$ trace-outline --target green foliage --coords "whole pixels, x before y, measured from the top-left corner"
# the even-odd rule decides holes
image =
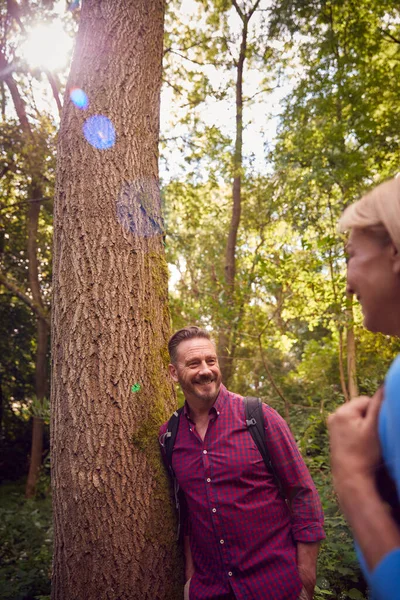
[[[0,295],[0,389],[1,393],[0,416],[0,480],[20,478],[26,471],[30,444],[31,426],[27,417],[22,416],[22,412],[28,410],[29,400],[33,395],[34,383],[35,324],[31,312],[24,304],[6,292]]]
[[[333,598],[347,598],[352,597],[365,598],[366,588],[358,563],[351,534],[343,516],[340,511],[332,486],[329,461],[329,443],[324,416],[314,415],[308,419],[309,424],[304,431],[300,443],[306,462],[320,495],[325,517],[325,524],[326,540],[322,545],[319,557],[317,586],[315,596],[316,600],[320,600],[329,596]],[[350,595],[359,592],[359,597]]]
[[[33,500],[27,500],[23,497],[24,491],[24,484],[3,484],[0,488],[0,600],[48,600],[50,592],[50,581],[52,538],[51,511],[51,501],[49,496]]]

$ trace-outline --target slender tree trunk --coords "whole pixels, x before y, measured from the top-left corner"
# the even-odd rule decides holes
[[[76,48],[67,88],[79,85],[89,97],[89,112],[81,112],[66,99],[59,136],[57,181],[55,203],[52,332],[52,415],[51,432],[54,514],[53,600],[176,600],[183,595],[183,572],[177,546],[174,515],[165,473],[160,463],[157,435],[159,426],[176,404],[167,370],[169,325],[167,285],[168,273],[164,254],[158,174],[158,146],[164,5],[162,0],[84,0]],[[81,133],[84,120],[97,113],[110,119],[116,131],[115,145],[102,151],[91,146]]]
[[[339,336],[339,342],[338,346],[339,352],[339,370],[340,380],[342,391],[344,397],[346,402],[350,400],[347,388],[344,368],[343,357],[343,333],[342,328],[338,328]]]
[[[4,404],[3,387],[3,375],[0,371],[0,436],[2,435],[3,423]]]
[[[230,225],[226,247],[225,262],[225,305],[227,312],[227,317],[223,322],[223,329],[219,331],[218,346],[219,359],[223,382],[228,385],[232,375],[234,355],[234,349],[232,343],[232,320],[234,316],[234,300],[236,265],[236,250],[238,230],[240,222],[242,197],[241,192],[243,139],[243,73],[246,56],[247,42],[248,22],[246,18],[243,22],[241,43],[239,59],[237,65],[236,92],[236,135],[233,162],[232,209]]]
[[[247,42],[249,22],[260,4],[260,0],[256,0],[248,12],[244,12],[236,0],[231,1],[242,22],[241,43],[239,55],[236,65],[236,124],[235,145],[233,155],[232,211],[226,247],[224,272],[225,278],[225,302],[226,314],[222,321],[222,327],[219,332],[218,341],[218,353],[223,382],[229,385],[233,370],[236,347],[236,339],[232,327],[234,318],[236,330],[239,326],[240,318],[239,311],[235,312],[235,287],[236,265],[236,253],[237,239],[241,216],[242,204],[243,141],[243,78],[247,49]]]
[[[347,353],[347,363],[348,387],[350,399],[358,396],[359,392],[357,380],[356,363],[356,345],[354,331],[353,301],[352,295],[347,293],[346,296],[346,314],[347,320],[346,331]]]
[[[49,332],[49,325],[43,320],[38,318],[37,325],[37,344],[35,374],[35,385],[36,397],[40,403],[46,395],[47,389],[47,355]],[[33,497],[35,494],[38,477],[42,462],[43,446],[44,423],[42,418],[34,416],[32,420],[32,436],[30,460],[30,464],[25,493],[28,498]]]
[[[353,304],[352,294],[346,293],[346,306],[345,310],[346,322],[347,368],[348,387],[348,395],[345,394],[345,400],[351,399],[358,396],[358,389],[356,369],[356,347],[354,331]],[[343,123],[343,111],[342,100],[345,95],[343,87],[343,73],[341,55],[341,50],[336,35],[334,17],[332,6],[329,7],[331,39],[332,50],[335,57],[337,73],[338,87],[338,94],[336,104],[336,115],[338,124]],[[345,155],[347,151],[345,136],[342,134],[338,141],[341,153]],[[341,181],[337,182],[342,192],[343,198],[346,198],[347,192],[347,188]],[[345,202],[342,208],[345,209]]]
[[[28,213],[28,273],[29,285],[34,302],[44,311],[39,278],[39,266],[37,252],[37,241],[39,218],[41,206],[40,201],[30,203]],[[49,331],[48,323],[43,319],[37,318],[37,341],[35,375],[35,389],[36,397],[39,403],[43,401],[47,390],[47,354]],[[30,462],[25,495],[29,498],[35,495],[37,481],[42,460],[44,423],[42,419],[38,417],[33,417]],[[37,186],[32,192],[32,198],[38,201],[42,194],[42,190]]]

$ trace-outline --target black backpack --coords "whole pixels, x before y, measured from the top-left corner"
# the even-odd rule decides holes
[[[254,397],[244,397],[246,425],[257,446],[267,468],[274,478],[277,486],[282,496],[286,498],[284,491],[273,464],[270,455],[265,439],[264,430],[264,417],[261,399]],[[166,461],[172,481],[176,508],[178,513],[178,540],[182,536],[181,526],[186,509],[186,501],[177,481],[172,466],[172,454],[179,426],[180,418],[183,408],[182,407],[174,412],[168,422],[167,430],[163,438],[163,445],[165,452]]]

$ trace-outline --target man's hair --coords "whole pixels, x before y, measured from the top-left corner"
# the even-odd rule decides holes
[[[170,339],[168,343],[168,349],[171,361],[171,363],[176,364],[177,360],[177,349],[180,343],[187,340],[197,338],[204,338],[208,340],[212,341],[210,335],[207,331],[196,326],[187,326],[175,332]]]
[[[349,229],[356,228],[366,229],[376,236],[383,244],[392,242],[400,252],[400,177],[396,177],[379,185],[359,200],[346,208],[339,221],[338,227],[341,232],[345,231]]]

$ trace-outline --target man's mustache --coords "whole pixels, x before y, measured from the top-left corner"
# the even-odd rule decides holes
[[[199,377],[194,380],[194,383],[208,383],[212,382],[216,380],[216,377]]]

